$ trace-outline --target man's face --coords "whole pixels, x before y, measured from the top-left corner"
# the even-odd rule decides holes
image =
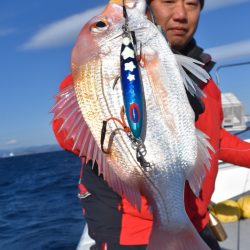
[[[192,38],[194,33],[196,30],[198,24],[200,12],[201,8],[199,0],[152,0],[150,5],[156,19],[156,21],[162,28],[165,32],[167,38],[172,48],[178,50],[182,49]]]

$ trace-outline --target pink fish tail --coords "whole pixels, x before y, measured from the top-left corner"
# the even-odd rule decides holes
[[[179,230],[162,229],[158,228],[153,228],[147,250],[210,250],[210,249],[207,245],[202,239],[196,231],[194,227],[191,224],[189,227],[183,228]]]

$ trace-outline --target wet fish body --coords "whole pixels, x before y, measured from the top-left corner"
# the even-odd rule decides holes
[[[81,156],[85,156],[87,160],[92,159],[98,163],[99,171],[112,188],[121,195],[125,195],[134,205],[140,208],[140,194],[145,195],[152,209],[153,217],[153,227],[148,246],[148,250],[184,249],[189,250],[208,249],[196,231],[185,212],[184,201],[184,185],[186,179],[197,196],[208,166],[209,158],[208,148],[209,144],[205,135],[195,129],[194,122],[194,114],[189,104],[182,79],[187,77],[180,67],[175,56],[158,28],[145,17],[145,1],[137,0],[128,11],[128,23],[129,29],[135,31],[136,37],[143,47],[144,67],[140,67],[143,89],[133,89],[134,93],[140,93],[131,99],[131,96],[126,97],[129,87],[128,83],[134,83],[134,77],[131,81],[127,79],[134,69],[132,63],[130,70],[122,70],[122,78],[130,81],[118,83],[113,89],[114,80],[120,72],[134,57],[128,54],[129,62],[120,63],[121,49],[122,44],[126,46],[127,42],[123,40],[122,29],[124,22],[121,5],[109,4],[101,15],[88,22],[81,32],[72,53],[72,72],[75,86],[59,96],[67,102],[68,96],[75,97],[71,109],[62,105],[56,107],[66,116],[71,115],[72,119],[81,116],[81,124],[76,124],[72,121],[64,124],[64,129],[75,126],[77,132],[71,133],[75,143],[74,147],[79,149]],[[107,124],[107,133],[106,138],[110,138],[110,154],[102,154],[100,142],[102,127],[102,122],[112,117],[120,117],[120,110],[123,105],[127,106],[127,123],[131,117],[132,124],[143,118],[139,127],[135,127],[135,136],[140,137],[146,150],[145,161],[151,164],[146,170],[137,160],[136,150],[131,145],[131,140],[116,121],[112,120]],[[200,78],[207,78],[206,74],[191,65],[190,59],[179,57],[184,65],[196,69]],[[73,107],[79,107],[79,111],[70,113]],[[143,98],[145,102],[145,111],[143,111]],[[195,92],[195,86],[189,87]]]

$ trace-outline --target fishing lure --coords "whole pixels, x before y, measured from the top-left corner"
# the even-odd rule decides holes
[[[120,119],[113,117],[111,117],[103,122],[103,125],[101,133],[101,146],[102,152],[108,154],[109,150],[104,149],[104,144],[107,126],[107,122],[110,120],[113,120],[119,123],[127,134],[132,144],[132,148],[136,151],[136,156],[137,160],[144,169],[146,171],[151,168],[151,164],[145,160],[144,156],[148,153],[141,137],[141,135],[143,124],[143,112],[144,102],[143,87],[142,83],[138,57],[136,52],[137,48],[135,33],[134,31],[130,31],[128,27],[128,18],[125,5],[123,0],[123,16],[125,19],[125,23],[123,26],[123,36],[120,55],[120,76],[115,79],[114,88],[119,78],[120,78],[123,98],[124,107],[122,107],[120,115]],[[127,126],[124,117],[124,113],[126,113],[129,128]]]
[[[125,24],[123,27],[123,31],[124,31],[121,49],[120,60],[120,72],[121,84],[123,96],[125,111],[129,126],[133,135],[136,139],[140,139],[142,129],[143,121],[143,92],[141,76],[135,46],[136,48],[136,41],[134,33],[130,31],[127,24],[128,18],[125,6],[123,4],[123,12],[125,20]]]

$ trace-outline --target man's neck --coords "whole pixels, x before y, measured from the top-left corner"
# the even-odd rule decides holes
[[[196,59],[199,59],[201,54],[203,51],[203,49],[197,46],[195,39],[192,39],[185,47],[178,51],[182,54]]]

